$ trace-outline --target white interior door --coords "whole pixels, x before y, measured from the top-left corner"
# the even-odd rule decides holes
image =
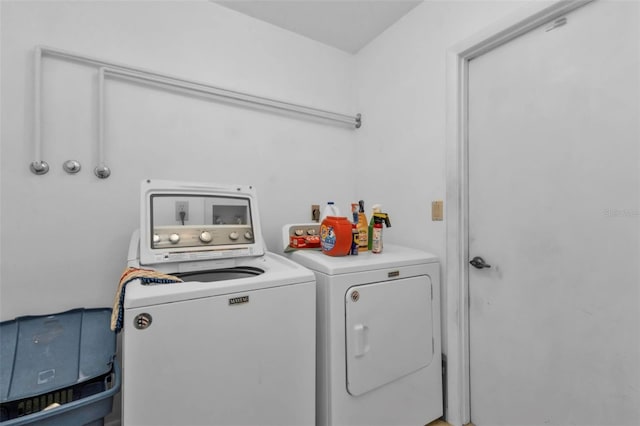
[[[640,100],[640,3],[597,1],[566,15],[567,23],[552,30],[538,28],[469,62],[469,257],[481,256],[492,268],[477,269],[469,265],[471,421],[476,425],[640,425],[640,251]]]

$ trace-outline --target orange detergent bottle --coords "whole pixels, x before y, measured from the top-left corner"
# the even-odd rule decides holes
[[[328,216],[322,222],[320,228],[320,238],[322,250],[323,253],[330,256],[345,256],[349,254],[351,248],[352,238],[352,224],[346,217]]]

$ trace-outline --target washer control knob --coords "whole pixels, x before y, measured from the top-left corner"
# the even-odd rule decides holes
[[[307,234],[312,236],[315,235],[316,235],[316,230],[312,228],[307,230]]]
[[[295,235],[298,236],[302,236],[304,234],[304,230],[302,229],[296,229],[295,231]]]
[[[154,234],[153,237],[153,243],[156,244],[160,242],[160,236],[158,234]]]
[[[180,235],[176,233],[171,233],[169,237],[169,241],[173,244],[177,244],[180,240]]]
[[[205,243],[209,243],[212,241],[212,237],[211,233],[207,231],[203,231],[200,235],[199,238],[201,242]]]
[[[251,240],[253,239],[253,235],[251,231],[246,231],[244,234],[244,238],[247,240]]]
[[[229,234],[229,238],[234,241],[238,239],[239,238],[239,234],[236,232],[234,231]]]

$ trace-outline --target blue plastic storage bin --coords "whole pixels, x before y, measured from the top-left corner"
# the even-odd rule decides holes
[[[27,425],[86,425],[97,426],[104,424],[104,417],[111,412],[113,397],[119,390],[121,382],[121,373],[115,357],[116,347],[116,334],[110,330],[111,308],[77,309],[53,315],[21,317],[14,320],[0,323],[0,422],[2,426]],[[61,404],[55,408],[43,409],[54,403]]]

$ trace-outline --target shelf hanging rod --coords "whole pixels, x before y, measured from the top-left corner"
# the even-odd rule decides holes
[[[130,71],[122,68],[102,67],[105,76],[110,75],[129,80],[142,81],[152,85],[168,88],[182,92],[189,93],[197,93],[218,98],[235,103],[246,104],[309,115],[324,119],[352,125],[359,129],[360,125],[360,115],[353,117],[345,115],[275,100],[220,88],[201,83],[170,77],[155,73],[153,74],[143,73],[136,71]]]
[[[34,160],[30,164],[30,170],[35,174],[39,175],[46,174],[49,170],[49,166],[47,162],[43,160],[42,153],[41,122],[41,85],[42,75],[41,71],[42,53],[41,48],[36,47],[34,54],[34,90],[33,94],[34,106],[34,128],[33,132],[34,144]]]
[[[176,87],[188,88],[193,91],[199,91],[229,99],[233,99],[248,103],[253,103],[263,106],[308,115],[352,125],[358,129],[361,125],[361,115],[352,116],[273,99],[221,88],[205,83],[190,80],[137,67],[130,66],[74,53],[55,48],[40,46],[42,54],[66,59],[108,69],[112,73],[117,70],[131,73],[131,75],[139,75],[139,80],[149,76],[148,80]]]
[[[229,99],[233,99],[248,103],[253,103],[263,106],[313,116],[324,119],[353,125],[356,129],[361,126],[361,115],[352,116],[328,111],[269,98],[221,88],[209,84],[186,79],[145,69],[103,60],[55,48],[40,46],[42,54],[66,59],[112,70],[118,70],[140,75],[140,79],[144,79],[144,76],[150,77],[149,81],[154,80],[159,83],[178,87],[182,85],[186,88],[188,85],[192,91],[201,91],[208,94],[215,95]]]
[[[104,131],[103,127],[104,113],[104,81],[106,74],[116,75],[126,79],[142,81],[155,85],[167,87],[190,93],[199,93],[242,104],[256,105],[277,110],[291,112],[351,125],[357,128],[361,128],[361,114],[351,116],[287,102],[230,90],[145,69],[111,62],[55,48],[43,46],[37,46],[34,53],[34,152],[35,160],[30,165],[31,171],[36,174],[44,174],[48,172],[49,168],[48,164],[42,160],[41,111],[42,56],[47,55],[98,67],[99,71],[99,122],[98,137],[99,163],[94,172],[101,178],[108,177],[110,171],[104,164]]]

